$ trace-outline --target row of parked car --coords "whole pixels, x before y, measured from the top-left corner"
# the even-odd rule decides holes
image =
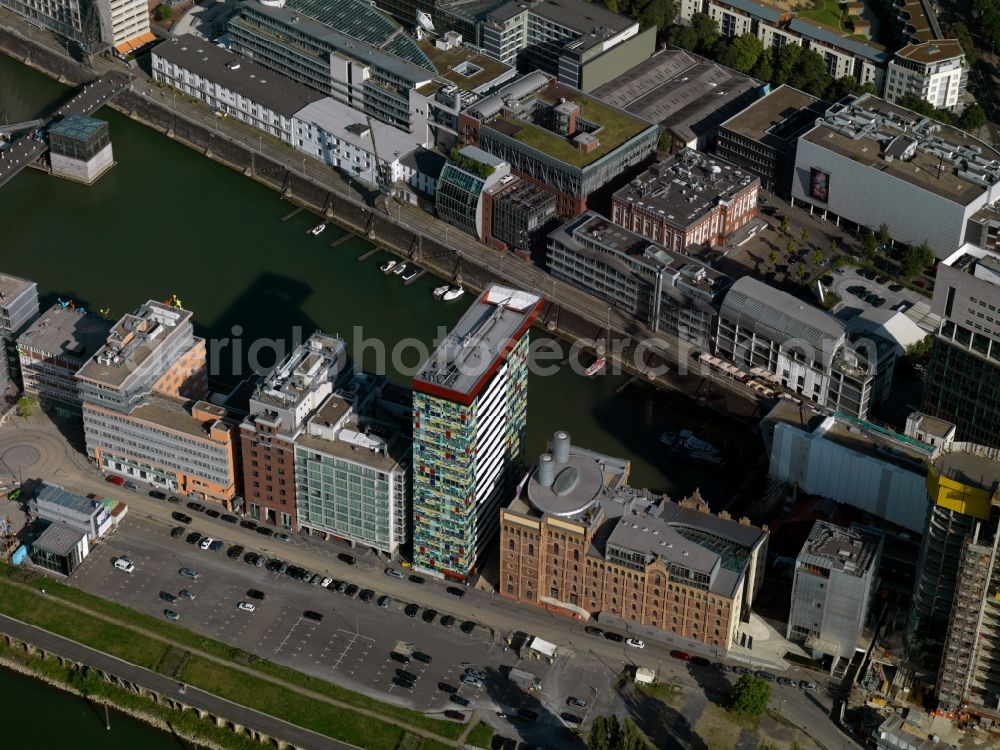
[[[268,526],[258,524],[256,520],[245,518],[241,520],[235,515],[222,512],[215,508],[208,507],[199,502],[191,501],[185,505],[191,511],[232,524],[281,541],[290,541],[290,536],[283,532],[276,531]],[[149,491],[149,496],[159,499],[164,499],[172,503],[180,503],[180,499],[175,496],[168,497],[165,493],[157,490]],[[190,524],[193,520],[191,516],[179,511],[171,513],[173,519],[184,524]]]

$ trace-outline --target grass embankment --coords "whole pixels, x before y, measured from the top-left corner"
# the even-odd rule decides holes
[[[40,576],[23,585],[10,580],[11,566],[0,565],[0,612],[151,670],[174,662],[164,657],[173,642],[194,652],[181,669],[180,680],[230,700],[319,733],[374,750],[395,750],[408,728],[417,728],[447,740],[457,740],[464,728],[463,724],[430,718],[421,713],[386,703],[262,659],[238,669],[235,665],[248,663],[246,653],[220,642]],[[267,678],[273,678],[351,706],[379,713],[381,720],[292,690]],[[113,619],[115,623],[84,617],[80,611],[60,605],[60,599]],[[233,662],[233,668],[210,660],[207,655]],[[26,588],[45,589],[48,599]],[[423,747],[433,746],[435,741],[427,737]]]
[[[493,728],[481,721],[469,734],[466,739],[466,744],[478,748],[489,748],[494,733]]]

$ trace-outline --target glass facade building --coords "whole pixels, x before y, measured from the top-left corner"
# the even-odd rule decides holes
[[[467,233],[477,237],[479,234],[477,218],[483,189],[485,185],[485,179],[466,171],[454,163],[449,163],[444,168],[438,181],[436,193],[436,210],[438,218]]]

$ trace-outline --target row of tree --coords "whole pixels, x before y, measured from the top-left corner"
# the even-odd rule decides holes
[[[966,107],[960,116],[947,110],[935,108],[931,103],[919,97],[911,95],[906,95],[898,100],[899,105],[947,124],[956,125],[967,131],[974,132],[986,123],[987,117],[983,108],[976,102]]]
[[[787,84],[828,101],[835,101],[846,95],[865,91],[875,93],[872,83],[860,84],[852,75],[834,79],[827,71],[827,63],[817,51],[790,44],[765,50],[761,41],[751,33],[727,39],[720,37],[718,23],[706,14],[697,13],[692,16],[691,25],[677,25],[671,28],[667,38],[672,44],[712,59],[730,68],[776,85]]]

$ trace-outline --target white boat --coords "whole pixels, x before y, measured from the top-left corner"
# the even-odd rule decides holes
[[[407,268],[407,262],[402,262],[395,266],[392,272],[395,275],[400,275],[404,273]]]
[[[389,274],[397,264],[397,261],[393,260],[390,260],[385,263],[378,269],[385,274]]]
[[[321,234],[326,229],[327,223],[323,222],[314,227],[310,232],[313,236],[317,236]]]
[[[436,299],[441,300],[449,289],[449,285],[445,285],[438,287],[433,290],[433,297]]]
[[[455,300],[463,296],[466,290],[460,286],[450,288],[443,294],[443,301],[447,302]]]
[[[401,277],[404,282],[408,282],[413,280],[420,272],[418,268],[413,268]]]
[[[599,357],[591,366],[587,368],[584,374],[587,378],[597,375],[605,366],[607,361],[605,357]]]

